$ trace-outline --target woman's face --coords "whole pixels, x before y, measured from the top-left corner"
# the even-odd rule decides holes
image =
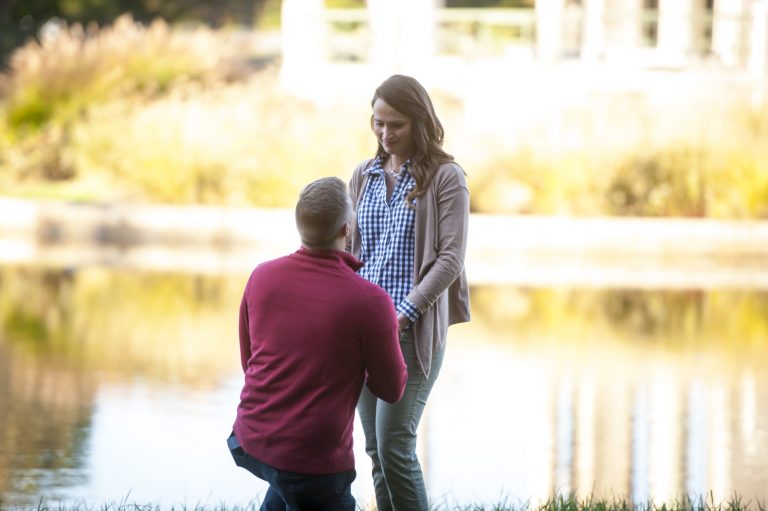
[[[396,155],[401,158],[408,158],[412,156],[413,150],[412,123],[411,119],[393,108],[389,105],[381,98],[377,98],[373,105],[373,130],[379,142],[387,153]]]

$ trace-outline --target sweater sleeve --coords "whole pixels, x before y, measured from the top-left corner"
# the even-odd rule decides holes
[[[392,403],[399,401],[403,394],[407,379],[407,367],[404,361],[399,342],[397,319],[392,300],[382,290],[371,297],[371,308],[365,316],[366,322],[363,334],[363,356],[367,375],[366,384],[372,393],[383,400]]]
[[[436,234],[435,238],[437,255],[435,261],[406,298],[417,307],[422,313],[434,304],[437,299],[461,274],[464,268],[467,239],[469,212],[469,194],[463,173],[458,165],[451,165],[455,171],[444,172],[440,179],[435,181],[436,211]]]
[[[241,365],[244,372],[247,370],[248,361],[251,356],[251,342],[249,328],[249,321],[247,305],[247,297],[249,286],[247,285],[242,298],[239,311],[239,339],[240,351]]]

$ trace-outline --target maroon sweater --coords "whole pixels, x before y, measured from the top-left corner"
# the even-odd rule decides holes
[[[386,292],[354,273],[363,264],[346,252],[309,250],[302,248],[293,254],[261,264],[251,274],[241,302],[239,328],[241,359],[245,380],[233,430],[243,449],[252,456],[276,468],[306,474],[327,474],[354,469],[352,430],[356,404],[364,382],[375,395],[389,402],[395,402],[401,398],[408,377],[398,340],[397,318],[392,301]]]

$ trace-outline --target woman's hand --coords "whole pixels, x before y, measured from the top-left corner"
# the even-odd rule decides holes
[[[411,326],[411,322],[406,316],[402,314],[398,314],[397,318],[398,320],[398,327],[399,331],[403,331],[407,329]]]

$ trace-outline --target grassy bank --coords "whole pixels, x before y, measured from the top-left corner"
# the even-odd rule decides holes
[[[591,498],[579,499],[571,495],[552,497],[542,504],[534,505],[528,502],[513,504],[504,499],[500,502],[492,504],[468,504],[462,505],[438,504],[430,506],[433,511],[763,511],[768,510],[768,505],[764,502],[748,500],[738,496],[734,496],[726,501],[717,503],[711,498],[685,498],[661,504],[650,502],[636,504],[624,499],[597,499]],[[42,499],[37,506],[22,508],[5,506],[0,500],[0,511],[139,511],[159,511],[165,508],[174,511],[257,511],[260,503],[253,503],[243,507],[222,505],[194,506],[180,505],[164,508],[151,504],[128,503],[124,501],[117,503],[110,503],[94,506],[83,503],[68,506],[48,505]],[[367,511],[374,508],[358,508],[362,511]]]

